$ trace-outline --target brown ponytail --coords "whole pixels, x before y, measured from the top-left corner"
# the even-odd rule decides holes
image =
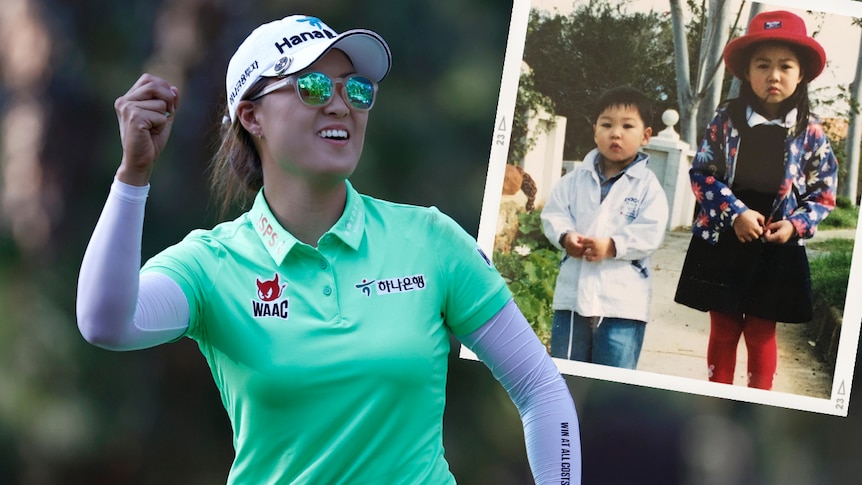
[[[250,202],[263,185],[263,176],[261,160],[251,135],[237,119],[230,124],[222,123],[219,129],[218,148],[211,161],[210,172],[210,182],[212,197],[220,200],[220,214],[223,218],[234,203],[244,206]],[[245,98],[249,98],[260,92],[268,83],[267,78],[262,78],[246,92]]]

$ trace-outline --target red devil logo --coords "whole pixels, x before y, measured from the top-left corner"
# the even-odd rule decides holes
[[[261,282],[258,278],[256,281],[258,289],[258,296],[262,301],[267,302],[274,301],[281,297],[283,289],[288,285],[284,284],[279,286],[279,275],[276,273],[273,280]]]

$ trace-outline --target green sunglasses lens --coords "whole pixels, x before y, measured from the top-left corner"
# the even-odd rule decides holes
[[[297,78],[297,89],[302,101],[311,106],[322,106],[327,104],[333,95],[334,83],[327,75],[317,72],[310,72]],[[369,110],[374,103],[375,86],[373,82],[367,78],[359,75],[351,75],[344,81],[346,97],[352,106],[359,110]]]
[[[348,78],[345,83],[345,89],[350,103],[356,108],[362,110],[370,109],[373,104],[374,98],[374,84],[368,79],[362,76],[354,75]]]
[[[313,106],[321,106],[327,103],[332,96],[333,88],[333,84],[329,77],[321,73],[312,72],[301,76],[297,80],[297,86],[301,99],[307,104]]]

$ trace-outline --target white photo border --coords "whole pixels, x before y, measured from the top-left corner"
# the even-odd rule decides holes
[[[862,245],[854,244],[850,275],[847,288],[848,297],[845,305],[832,385],[831,394],[828,399],[715,383],[703,380],[618,368],[554,358],[557,368],[564,374],[702,395],[846,417],[848,411],[851,387],[862,320],[862,272]],[[510,131],[516,100],[528,22],[532,4],[530,0],[514,0],[494,128],[477,240],[481,249],[492,256],[501,200],[505,168],[509,146]],[[848,0],[834,0],[817,2],[816,8],[809,0],[771,0],[763,3],[772,9],[783,8],[803,10],[854,17],[862,17],[862,3]],[[461,345],[460,358],[478,360],[475,354]],[[856,241],[860,240],[861,226],[857,224]]]

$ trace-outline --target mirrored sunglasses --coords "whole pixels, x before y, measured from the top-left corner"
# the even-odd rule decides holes
[[[331,101],[336,85],[341,85],[340,93],[345,101],[354,108],[361,111],[368,111],[373,105],[378,87],[377,83],[360,74],[353,74],[344,78],[331,78],[325,74],[313,71],[298,75],[292,75],[270,85],[258,94],[248,99],[256,100],[289,84],[293,85],[301,101],[308,106],[319,107],[327,105]]]

